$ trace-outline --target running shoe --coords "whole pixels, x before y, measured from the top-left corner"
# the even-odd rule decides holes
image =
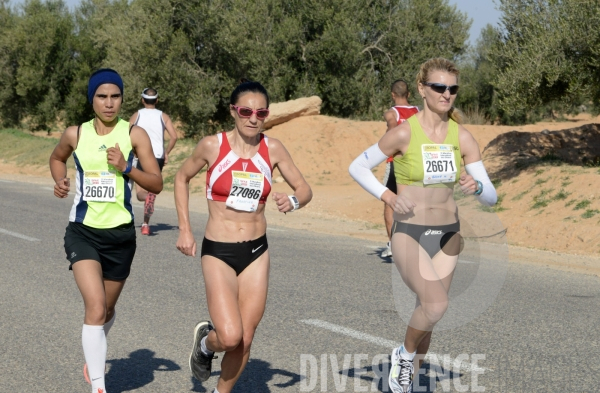
[[[391,362],[392,366],[388,381],[391,392],[396,393],[412,393],[414,366],[412,361],[401,358],[400,353],[400,347],[392,351],[392,357]]]
[[[154,204],[156,196],[156,194],[150,193],[148,193],[146,199],[145,198],[144,211],[144,216],[148,217],[152,215],[154,211]]]
[[[389,241],[386,246],[386,249],[382,251],[381,256],[382,257],[391,257],[392,255],[391,246]]]
[[[149,235],[150,233],[150,228],[148,224],[144,223],[143,223],[141,227],[141,234],[144,235]]]
[[[201,340],[208,335],[210,331],[215,329],[209,321],[201,321],[195,326],[194,333],[194,342],[192,351],[190,356],[189,365],[191,371],[194,377],[201,382],[208,380],[211,374],[212,362],[213,358],[217,358],[213,355],[209,356],[203,354],[201,348]]]

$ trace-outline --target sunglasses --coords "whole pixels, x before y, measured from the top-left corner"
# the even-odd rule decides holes
[[[269,113],[269,109],[264,109],[266,108],[254,110],[250,108],[247,107],[231,105],[231,107],[235,109],[240,117],[245,118],[249,118],[256,114],[256,118],[259,120],[263,120],[268,117]]]
[[[428,86],[434,91],[438,93],[443,94],[447,90],[449,91],[451,95],[456,95],[459,89],[459,85],[456,85],[448,86],[444,84],[438,83],[433,83],[427,82],[423,84],[427,86]]]

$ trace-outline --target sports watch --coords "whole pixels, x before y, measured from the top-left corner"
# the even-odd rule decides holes
[[[293,207],[292,210],[289,211],[292,212],[300,208],[300,205],[298,199],[293,195],[289,195],[288,197]]]
[[[477,190],[473,193],[476,195],[481,195],[481,194],[483,191],[483,186],[481,182],[482,181],[476,180],[477,186]]]

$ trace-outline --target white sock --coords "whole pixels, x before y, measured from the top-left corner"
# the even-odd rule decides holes
[[[116,309],[113,313],[113,317],[107,322],[104,325],[104,332],[107,337],[110,330],[114,323],[116,316]]]
[[[201,339],[201,350],[203,354],[207,356],[210,356],[215,353],[214,352],[209,350],[206,345],[206,342],[207,336],[206,336]]]
[[[106,337],[103,325],[97,326],[84,324],[82,331],[82,344],[89,377],[92,385],[92,391],[95,392],[100,388],[105,393],[105,368],[107,349]]]
[[[414,358],[416,354],[416,351],[412,353],[409,353],[405,348],[403,344],[400,348],[400,357],[406,360],[413,361]]]

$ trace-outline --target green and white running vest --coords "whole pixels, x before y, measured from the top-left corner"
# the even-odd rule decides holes
[[[107,135],[98,135],[95,130],[93,120],[82,124],[78,143],[73,155],[77,170],[76,181],[76,193],[73,206],[68,221],[80,223],[98,229],[112,228],[132,222],[134,217],[131,201],[133,181],[126,175],[122,174],[107,162],[107,149],[114,146],[118,143],[120,149],[128,163],[132,163],[134,156],[129,131],[129,123],[121,118],[114,129]]]

